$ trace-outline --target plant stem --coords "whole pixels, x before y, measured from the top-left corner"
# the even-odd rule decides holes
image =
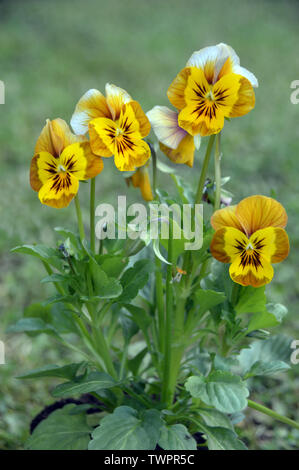
[[[164,355],[164,343],[165,327],[164,308],[163,285],[162,265],[160,259],[155,256],[156,270],[155,282],[156,292],[156,301],[158,316],[158,330],[159,344],[160,352]]]
[[[293,427],[297,429],[299,429],[299,423],[296,422],[284,416],[277,413],[269,408],[266,407],[251,400],[248,400],[248,405],[249,407],[269,416],[275,419]]]
[[[202,168],[199,181],[195,200],[195,204],[199,204],[201,201],[207,172],[210,159],[211,153],[215,138],[215,134],[212,134],[209,139],[208,145],[206,151]]]
[[[170,378],[171,356],[172,323],[173,302],[172,281],[172,273],[173,251],[173,242],[172,221],[173,220],[169,219],[169,229],[168,252],[168,259],[169,265],[167,265],[166,288],[166,306],[165,329],[165,343],[164,366],[163,380],[162,395],[162,401],[170,405],[171,401],[172,395],[170,387]]]
[[[106,341],[100,326],[97,326],[96,320],[92,306],[86,304],[92,323],[92,330],[94,341],[94,345],[96,350],[98,354],[102,359],[105,365],[107,371],[112,377],[116,379],[118,378],[112,361],[110,352]]]
[[[78,193],[75,197],[75,203],[77,219],[79,231],[80,239],[82,243],[85,238],[85,234],[83,222],[82,218],[82,214],[79,200]]]
[[[157,185],[157,160],[156,153],[152,145],[150,145],[151,152],[152,156],[152,160],[153,178],[153,191],[154,199],[158,198],[157,197],[156,191]]]
[[[221,204],[221,159],[220,144],[221,134],[219,133],[216,138],[215,153],[214,162],[215,160],[215,192],[214,209],[215,211],[219,209]]]
[[[90,248],[93,253],[95,252],[95,178],[90,179]]]

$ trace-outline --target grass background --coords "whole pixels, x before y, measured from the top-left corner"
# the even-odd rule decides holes
[[[245,117],[226,124],[223,137],[223,174],[232,177],[228,187],[235,195],[234,202],[254,193],[269,195],[274,193],[286,208],[289,215],[288,231],[291,243],[291,254],[287,261],[277,267],[275,280],[269,289],[272,299],[288,306],[290,312],[279,331],[299,338],[298,324],[299,204],[298,190],[299,174],[299,106],[290,103],[291,81],[299,79],[298,30],[298,2],[255,0],[210,1],[192,0],[73,0],[5,1],[0,2],[0,79],[4,81],[6,89],[6,103],[0,107],[0,254],[1,260],[0,283],[0,339],[4,339],[4,332],[8,324],[21,317],[23,309],[32,302],[44,299],[45,289],[39,282],[44,271],[35,260],[9,253],[10,248],[20,243],[48,242],[54,240],[53,227],[60,225],[74,228],[74,206],[58,211],[41,205],[29,185],[28,172],[36,139],[46,119],[60,117],[69,121],[77,100],[89,87],[103,90],[106,82],[114,83],[124,88],[138,100],[146,111],[156,104],[167,105],[166,89],[194,50],[223,41],[234,47],[241,59],[241,64],[255,73],[261,83],[256,93],[256,109]],[[49,392],[50,382],[21,382],[14,378],[20,372],[52,362],[62,364],[67,353],[45,337],[33,338],[22,336],[5,336],[7,365],[0,367],[0,448],[21,449],[31,419],[44,405],[53,402]],[[256,383],[259,394],[256,398],[295,419],[299,418],[297,398],[299,379],[294,367],[290,373]],[[284,425],[277,425],[251,412],[245,425],[250,448],[287,448],[296,445],[297,435]],[[117,195],[127,192],[124,181],[114,168],[112,160],[105,160],[105,171],[97,179],[97,202],[115,202]],[[197,181],[203,154],[201,148],[193,170],[182,169],[189,180]],[[81,185],[81,199],[87,204],[87,185]]]

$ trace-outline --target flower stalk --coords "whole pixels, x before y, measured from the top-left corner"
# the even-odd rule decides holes
[[[200,204],[202,198],[205,182],[208,168],[210,160],[212,150],[215,139],[215,135],[213,134],[212,134],[209,139],[206,151],[202,168],[198,184],[195,200],[195,204]]]
[[[85,232],[83,223],[82,214],[80,203],[78,195],[76,195],[75,198],[75,204],[77,219],[78,226],[81,243],[85,238]]]
[[[220,209],[221,201],[221,154],[220,147],[221,137],[221,133],[220,133],[216,135],[215,154],[214,158],[215,170],[215,192],[214,209],[216,212],[216,210]]]

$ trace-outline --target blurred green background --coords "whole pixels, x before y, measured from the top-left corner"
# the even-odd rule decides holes
[[[290,103],[291,82],[299,78],[298,31],[299,2],[256,0],[244,1],[202,0],[73,0],[5,1],[0,2],[0,78],[6,85],[6,103],[0,107],[0,145],[1,160],[0,183],[0,252],[1,260],[0,283],[0,338],[6,342],[6,365],[0,365],[0,449],[21,449],[32,417],[52,401],[49,381],[27,382],[13,378],[19,373],[50,362],[63,364],[67,352],[47,337],[5,336],[7,325],[21,317],[24,308],[32,302],[43,300],[46,288],[39,282],[44,273],[37,261],[24,256],[10,254],[9,250],[17,244],[54,241],[53,227],[62,225],[73,229],[75,221],[73,204],[67,209],[57,210],[42,206],[29,185],[28,172],[36,139],[46,119],[60,117],[69,121],[77,100],[90,87],[104,91],[105,82],[112,82],[126,89],[142,106],[145,111],[157,104],[168,105],[166,91],[170,83],[194,50],[221,42],[229,43],[241,57],[241,63],[258,77],[260,85],[256,93],[256,109],[246,116],[226,124],[223,134],[223,174],[232,178],[227,188],[235,194],[234,202],[238,202],[242,197],[256,193],[276,196],[286,208],[289,215],[288,231],[291,243],[291,253],[288,259],[276,268],[276,278],[267,291],[273,300],[288,305],[289,313],[279,331],[299,339],[298,319],[299,211],[298,183],[299,179],[299,106]],[[298,403],[299,373],[294,366],[288,374],[277,375],[271,380],[258,381],[256,399],[295,419],[299,419]],[[292,445],[296,437],[290,429],[254,413],[248,413],[248,419],[243,425],[251,449],[282,449]],[[114,168],[111,160],[105,160],[105,171],[97,178],[97,202],[115,202],[117,195],[128,192],[123,179]],[[189,180],[196,180],[203,156],[204,147],[197,156],[194,169],[181,169]],[[83,205],[87,207],[87,185],[81,184],[80,195]],[[130,197],[139,198],[139,191],[132,192]]]

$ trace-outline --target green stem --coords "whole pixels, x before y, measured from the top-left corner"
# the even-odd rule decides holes
[[[219,209],[220,209],[221,201],[221,161],[220,142],[221,134],[219,133],[216,138],[215,153],[214,162],[215,160],[215,192],[214,209],[215,211]]]
[[[152,403],[144,397],[143,397],[139,394],[135,393],[132,389],[128,387],[124,387],[123,390],[129,395],[134,398],[148,408],[152,407]]]
[[[85,234],[83,222],[82,218],[82,214],[79,200],[78,195],[78,193],[75,197],[75,203],[77,219],[79,231],[81,241],[82,243],[85,238]]]
[[[293,427],[297,429],[299,429],[299,423],[296,422],[284,416],[277,413],[269,408],[266,407],[251,400],[248,400],[248,405],[249,407],[269,416],[277,420]]]
[[[92,252],[94,253],[95,251],[95,178],[90,179],[90,247]]]
[[[94,340],[94,344],[97,352],[102,359],[105,365],[107,371],[113,378],[118,379],[117,374],[114,367],[109,349],[101,328],[97,325],[96,320],[93,309],[90,305],[86,305],[91,318],[92,324],[92,331]]]
[[[206,151],[202,168],[199,181],[195,200],[195,204],[199,204],[201,201],[207,172],[211,154],[215,138],[215,134],[212,134],[209,139],[208,145]]]
[[[128,355],[128,351],[129,343],[126,339],[123,349],[121,363],[120,365],[119,378],[120,381],[124,379],[125,368],[127,361]]]
[[[162,265],[160,260],[156,256],[155,260],[156,264],[156,275],[155,279],[156,293],[156,301],[158,316],[158,328],[159,344],[160,352],[164,355],[164,337],[165,333],[164,329],[165,329],[164,307],[163,288],[163,284]]]
[[[167,403],[168,407],[171,404],[172,395],[170,387],[170,378],[171,356],[172,325],[173,300],[172,281],[172,274],[173,252],[173,243],[172,236],[173,238],[172,227],[172,221],[173,220],[169,219],[169,229],[168,252],[168,262],[171,263],[167,265],[166,288],[166,306],[165,329],[165,343],[164,366],[163,380],[162,393],[162,401]]]
[[[157,160],[156,153],[152,145],[150,145],[152,157],[152,161],[153,177],[153,191],[154,199],[158,198],[157,197],[156,191],[157,185]]]

